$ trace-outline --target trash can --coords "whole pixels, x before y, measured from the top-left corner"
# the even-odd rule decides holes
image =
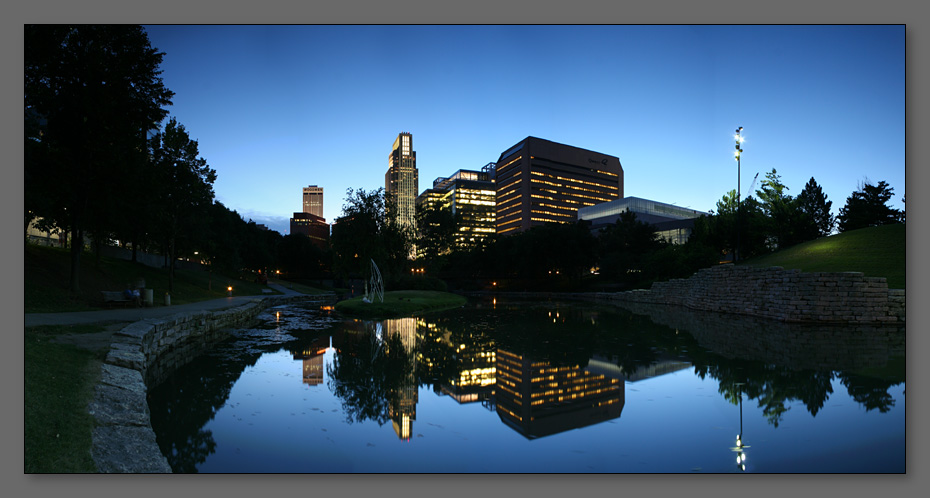
[[[164,297],[164,302],[165,306],[170,306],[171,304],[170,294],[166,293]]]
[[[143,295],[144,303],[146,307],[153,307],[154,305],[153,289],[143,289]]]

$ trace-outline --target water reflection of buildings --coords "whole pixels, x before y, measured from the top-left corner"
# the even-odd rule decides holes
[[[486,334],[461,332],[454,337],[450,330],[436,323],[429,323],[421,319],[418,324],[421,340],[439,344],[444,352],[448,354],[446,361],[451,360],[453,375],[445,375],[440,386],[433,386],[437,392],[450,397],[460,404],[481,402],[487,406],[493,396],[496,377],[496,353],[493,339]],[[434,368],[435,363],[443,360],[418,353],[418,361],[424,363],[427,368]]]
[[[305,384],[312,386],[321,385],[323,381],[324,361],[324,354],[331,345],[329,336],[323,336],[315,339],[301,351],[294,354],[294,360],[303,360],[303,373],[302,377]]]
[[[399,438],[407,440],[411,437],[413,423],[416,419],[416,407],[418,399],[418,385],[416,379],[416,373],[414,355],[416,350],[417,322],[415,318],[403,318],[383,321],[383,336],[384,344],[389,345],[389,340],[394,337],[399,338],[404,350],[404,356],[410,359],[412,367],[404,380],[390,391],[390,416],[395,431]]]
[[[498,415],[504,423],[529,439],[533,439],[599,423],[620,417],[625,400],[623,379],[590,372],[581,365],[560,366],[498,349],[496,353],[497,371],[496,402]]]
[[[589,361],[588,365],[585,369],[590,372],[605,375],[614,378],[622,379],[626,381],[633,382],[660,376],[688,368],[692,366],[691,362],[686,362],[671,358],[661,358],[653,364],[646,366],[640,366],[631,370],[626,370],[619,366],[617,358],[598,355],[594,355]]]

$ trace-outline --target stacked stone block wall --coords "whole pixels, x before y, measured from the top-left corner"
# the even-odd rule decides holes
[[[803,323],[896,323],[905,321],[905,290],[889,289],[884,277],[867,277],[858,272],[845,272],[829,273],[819,272],[803,273],[798,270],[786,270],[780,267],[761,268],[727,265],[721,265],[701,270],[689,278],[654,283],[651,289],[612,293],[598,293],[596,299],[684,306],[696,310],[748,315],[788,322]]]

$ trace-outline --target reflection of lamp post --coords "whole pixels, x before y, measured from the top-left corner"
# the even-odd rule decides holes
[[[740,182],[740,170],[741,166],[740,161],[741,151],[742,153],[741,144],[744,140],[741,136],[741,131],[744,127],[738,127],[736,130],[735,140],[736,140],[735,150],[735,155],[738,165],[737,214],[737,221],[736,225],[737,239],[736,249],[734,253],[734,263],[738,260],[740,251],[740,216],[741,206],[740,199],[741,201]]]
[[[742,438],[743,434],[742,399],[742,395],[741,388],[744,383],[736,383],[739,398],[738,400],[740,415],[740,430],[736,437],[736,446],[730,449],[737,453],[736,461],[738,469],[745,472],[747,466],[745,465],[746,457],[745,449],[750,446],[745,445]]]

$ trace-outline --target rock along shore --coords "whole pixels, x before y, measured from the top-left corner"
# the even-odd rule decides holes
[[[248,323],[266,308],[292,302],[327,299],[333,296],[289,295],[256,298],[246,304],[219,311],[186,312],[157,319],[146,319],[130,324],[114,334],[109,352],[101,368],[101,378],[95,389],[95,396],[87,408],[97,421],[92,436],[92,457],[100,473],[171,473],[172,469],[158,447],[151,424],[148,404],[146,379],[153,373],[149,369],[158,367],[160,376],[181,366],[209,346],[229,336],[234,327]]]

